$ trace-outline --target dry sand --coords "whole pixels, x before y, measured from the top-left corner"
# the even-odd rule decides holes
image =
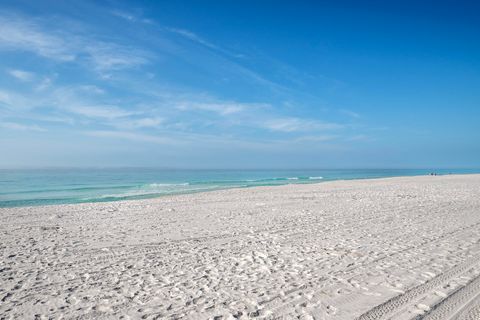
[[[11,319],[57,318],[78,319],[178,319],[238,319],[259,318],[276,319],[480,319],[480,175],[454,175],[393,178],[373,180],[340,181],[308,185],[295,185],[228,190],[135,201],[0,209],[0,318]]]

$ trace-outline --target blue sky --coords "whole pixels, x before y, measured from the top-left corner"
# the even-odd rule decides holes
[[[155,166],[209,168],[447,167],[480,167],[480,6],[473,1],[361,1],[298,2],[258,1],[41,1],[3,0],[0,7],[0,167],[31,166]]]

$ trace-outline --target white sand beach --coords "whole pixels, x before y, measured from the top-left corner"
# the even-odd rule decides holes
[[[131,201],[0,209],[0,318],[9,319],[289,319],[480,319],[480,175],[453,175],[449,176],[427,176],[328,182],[316,184],[236,189]]]

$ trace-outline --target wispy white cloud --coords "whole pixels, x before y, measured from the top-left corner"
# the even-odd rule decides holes
[[[156,127],[160,125],[165,122],[164,118],[155,117],[153,118],[146,118],[136,119],[130,122],[131,126],[134,128],[145,128]]]
[[[44,57],[67,61],[75,60],[75,56],[68,52],[66,44],[61,37],[47,34],[37,30],[35,25],[18,19],[12,18],[0,17],[0,25],[2,32],[0,32],[0,47],[7,49],[12,49],[28,51],[32,51]]]
[[[43,91],[50,87],[51,86],[53,81],[52,80],[50,77],[45,77],[36,85],[35,90],[36,91]]]
[[[123,141],[127,140],[142,143],[149,143],[174,146],[185,149],[186,148],[190,149],[195,148],[219,150],[234,146],[239,149],[257,151],[270,151],[277,152],[286,150],[295,150],[295,148],[303,148],[311,143],[315,143],[316,147],[326,147],[330,148],[336,145],[331,143],[338,140],[339,136],[335,135],[317,135],[303,136],[285,139],[271,138],[263,138],[257,137],[253,138],[239,137],[217,134],[179,133],[165,134],[167,133],[148,134],[122,130],[94,130],[81,132],[82,134],[99,138],[110,139],[113,141]]]
[[[345,139],[348,141],[368,141],[372,139],[372,138],[367,135],[363,134],[355,134],[357,135],[350,136]]]
[[[0,107],[5,106],[13,115],[22,111],[29,118],[34,117],[39,121],[61,122],[67,124],[75,124],[74,118],[92,121],[97,124],[111,125],[115,126],[117,122],[128,123],[130,128],[139,128],[151,126],[158,123],[159,119],[154,118],[148,119],[144,118],[140,119],[134,119],[143,113],[139,110],[127,109],[116,105],[105,103],[100,103],[95,97],[103,95],[104,91],[99,87],[91,85],[80,85],[78,86],[60,87],[52,91],[39,92],[35,95],[25,96],[12,91],[0,90]],[[35,109],[45,107],[49,109],[56,115],[53,117],[35,113]]]
[[[47,33],[39,30],[38,26],[26,19],[20,19],[19,17],[9,16],[0,16],[0,40],[0,47],[5,49],[20,50],[33,52],[41,56],[63,61],[71,61],[75,59],[75,54],[72,53],[69,45],[61,36]]]
[[[75,119],[71,117],[60,115],[35,115],[34,120],[45,122],[57,123],[61,124],[74,125],[75,123]]]
[[[331,141],[336,139],[340,136],[336,135],[309,135],[305,136],[302,136],[293,140],[296,142],[322,142]]]
[[[12,69],[7,72],[13,77],[14,77],[19,80],[27,82],[33,80],[34,76],[34,73],[16,69]]]
[[[135,132],[122,130],[93,130],[89,131],[84,131],[83,134],[85,135],[115,140],[129,140],[139,142],[152,143],[166,145],[173,145],[177,147],[186,147],[190,148],[195,147],[200,147],[215,148],[235,145],[239,147],[250,148],[255,148],[261,150],[271,147],[273,141],[263,141],[259,139],[253,140],[232,137],[230,136],[205,134],[191,133],[171,133],[167,136],[165,133],[149,134]],[[277,141],[273,143],[275,145],[283,143],[282,141]]]
[[[12,98],[10,93],[5,91],[0,90],[0,105],[9,106],[10,106],[12,102]]]
[[[19,123],[11,122],[2,122],[4,123],[0,123],[0,127],[2,127],[7,129],[23,131],[31,131],[42,132],[47,131],[46,129],[41,127],[37,125],[28,125]]]
[[[124,69],[148,63],[151,55],[145,51],[115,43],[107,42],[96,39],[93,35],[74,33],[65,30],[54,32],[45,28],[39,20],[33,20],[11,15],[0,15],[0,49],[9,50],[20,50],[34,53],[40,56],[62,62],[70,62],[74,61],[83,62],[84,60],[92,65],[95,69],[100,71]]]
[[[148,55],[146,52],[133,48],[107,43],[98,42],[85,47],[85,52],[89,53],[90,60],[97,70],[103,71],[108,70],[115,70],[139,66],[148,63],[149,61],[147,57]]]
[[[142,15],[136,14],[132,14],[131,12],[127,12],[119,10],[113,10],[111,13],[112,15],[125,20],[129,22],[139,22],[147,24],[153,24],[153,21],[150,19],[142,17]]]
[[[285,118],[279,118],[269,119],[259,124],[261,126],[269,130],[274,131],[287,132],[310,131],[337,129],[342,128],[342,125],[335,123],[322,122],[315,120],[311,120],[292,117],[287,117]]]
[[[126,129],[134,129],[153,128],[157,128],[161,126],[161,125],[165,123],[165,119],[161,117],[144,117],[146,118],[132,119],[131,118],[121,121],[123,120],[118,120],[112,123],[111,124],[116,127]]]
[[[204,47],[211,49],[217,55],[216,59],[221,61],[220,65],[223,73],[229,73],[233,74],[237,77],[243,77],[267,88],[276,93],[281,95],[292,94],[300,95],[311,98],[316,98],[316,96],[303,90],[299,90],[298,87],[313,81],[320,82],[318,78],[323,82],[333,83],[337,80],[327,78],[322,76],[315,78],[304,72],[301,72],[289,65],[271,57],[265,55],[258,61],[253,58],[257,54],[247,53],[238,53],[212,42],[192,31],[180,28],[162,28],[165,30]],[[256,63],[261,64],[263,69],[271,69],[269,73],[261,72],[251,67]],[[284,81],[273,80],[272,74],[280,74]],[[244,63],[247,56],[250,57],[248,66]],[[290,84],[295,84],[296,88]]]
[[[106,93],[105,90],[95,85],[87,84],[85,85],[78,85],[74,87],[76,88],[71,88],[82,93],[83,94],[84,93],[92,95],[102,95]]]
[[[169,31],[169,32],[177,34],[192,41],[202,45],[209,48],[217,50],[224,51],[223,49],[216,45],[206,40],[195,33],[191,31],[183,29],[177,28],[165,28],[165,30]]]
[[[136,112],[128,111],[115,106],[103,105],[85,106],[79,105],[74,106],[69,106],[68,110],[73,113],[87,117],[92,118],[114,119],[118,118],[127,117],[138,113]]]
[[[326,141],[336,136],[328,132],[337,131],[346,127],[341,124],[313,119],[285,116],[278,112],[274,106],[266,103],[250,103],[231,101],[225,101],[206,95],[163,93],[156,92],[159,96],[151,96],[141,105],[116,105],[118,101],[102,88],[94,85],[78,85],[61,88],[40,94],[41,98],[38,102],[33,99],[21,102],[29,104],[33,109],[37,106],[48,105],[55,108],[54,116],[69,119],[65,124],[97,129],[108,127],[116,130],[109,131],[103,135],[113,137],[118,130],[130,133],[116,136],[132,139],[155,140],[143,136],[147,129],[149,133],[164,131],[163,137],[182,135],[181,142],[196,134],[212,133],[228,135],[236,139],[243,137],[246,128],[264,131],[267,138],[269,132],[288,134],[295,139],[300,139],[303,135],[302,142]],[[6,93],[4,98],[11,103],[13,96]],[[0,90],[0,103],[2,100],[2,94]],[[212,117],[211,112],[219,116]],[[140,134],[136,136],[131,134]]]
[[[180,142],[167,137],[164,137],[144,134],[136,133],[128,131],[121,131],[99,130],[90,131],[84,132],[85,135],[104,138],[108,138],[121,139],[140,142],[146,142],[160,144],[176,144]]]
[[[106,120],[111,121],[132,116],[142,114],[137,110],[128,109],[109,102],[111,99],[102,88],[94,85],[78,85],[74,86],[59,87],[49,94],[42,95],[49,105],[56,108],[59,112],[66,113],[88,118],[93,120],[104,121]]]
[[[353,111],[345,109],[340,109],[339,112],[352,118],[360,118],[361,116],[361,115]]]
[[[133,22],[138,20],[136,16],[130,13],[118,10],[115,10],[111,12],[112,14],[113,15],[126,20],[129,21]]]
[[[215,44],[194,32],[189,30],[178,28],[166,27],[168,28],[162,28],[170,33],[178,35],[186,39],[209,49],[215,52],[234,59],[245,58],[245,54],[232,51],[221,46]]]
[[[0,107],[4,107],[11,110],[17,110],[27,109],[31,107],[34,102],[30,97],[11,91],[7,90],[1,90],[0,88]]]
[[[224,116],[233,114],[257,107],[263,104],[249,104],[245,103],[225,102],[207,102],[185,101],[183,102],[179,102],[176,107],[178,110],[187,111],[195,111],[193,110],[206,111],[216,113]]]

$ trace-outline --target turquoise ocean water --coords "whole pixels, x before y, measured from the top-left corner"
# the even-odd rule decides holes
[[[267,186],[297,183],[315,183],[343,179],[357,179],[402,176],[422,175],[434,172],[439,174],[460,173],[480,173],[480,170],[456,169],[444,169],[440,170],[426,169],[387,169],[323,170],[319,169],[303,170],[179,170],[147,168],[87,169],[60,169],[0,169],[0,207],[8,207],[110,201],[148,198],[171,194],[189,193],[238,187]]]

